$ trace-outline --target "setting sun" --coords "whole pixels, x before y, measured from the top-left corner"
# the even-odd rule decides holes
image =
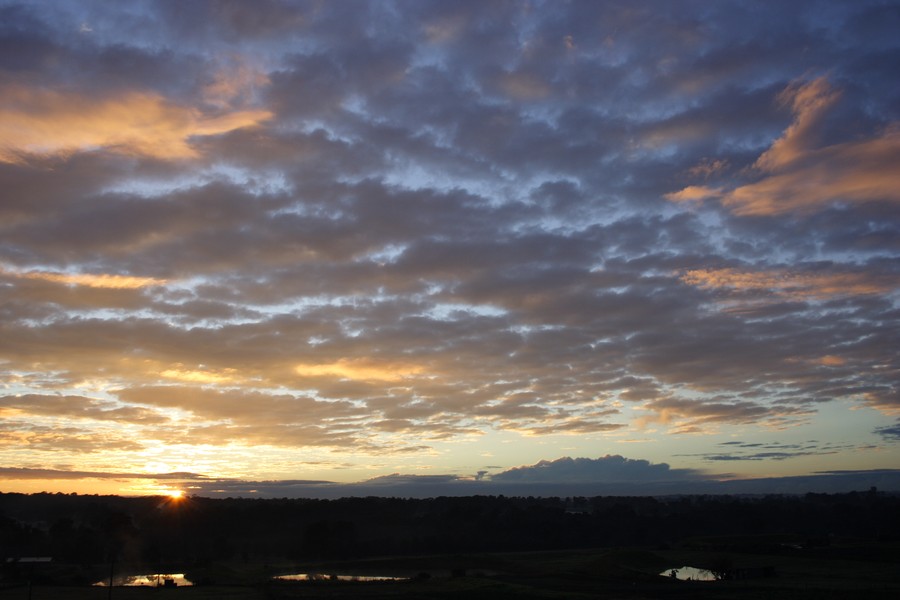
[[[180,500],[184,498],[184,492],[181,490],[169,490],[164,493],[171,499],[174,500]]]

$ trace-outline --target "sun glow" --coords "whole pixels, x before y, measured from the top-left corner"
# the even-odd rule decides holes
[[[214,383],[227,383],[232,382],[236,379],[228,374],[234,372],[234,369],[225,369],[222,374],[210,371],[174,368],[161,371],[159,375],[168,379],[173,379],[181,381],[189,382],[213,384]]]
[[[305,377],[335,377],[356,380],[397,381],[420,374],[425,369],[417,365],[401,363],[376,363],[372,361],[357,359],[341,359],[335,362],[324,364],[298,364],[293,371],[299,375]]]

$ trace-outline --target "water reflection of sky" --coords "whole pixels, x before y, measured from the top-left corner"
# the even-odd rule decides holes
[[[345,575],[331,574],[309,573],[299,573],[295,574],[275,576],[274,579],[288,581],[359,581],[363,582],[382,581],[402,581],[408,579],[407,577],[384,576],[362,575]]]
[[[153,587],[165,585],[167,580],[172,580],[174,584],[180,587],[187,586],[193,586],[193,582],[185,578],[185,574],[181,573],[155,573],[151,574],[129,575],[119,575],[113,577],[113,586],[142,587]],[[109,580],[108,579],[92,584],[95,586],[109,586]]]
[[[716,579],[711,571],[688,566],[684,566],[676,568],[670,568],[661,572],[660,575],[668,577],[674,577],[680,580],[707,581],[713,581]]]

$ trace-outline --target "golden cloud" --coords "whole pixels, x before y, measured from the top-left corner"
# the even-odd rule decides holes
[[[0,112],[0,162],[19,163],[23,153],[51,155],[98,149],[162,159],[192,158],[198,154],[190,144],[190,137],[214,135],[257,124],[270,118],[273,113],[262,110],[242,110],[210,115],[191,107],[178,105],[154,93],[128,92],[105,98],[96,98],[75,92],[38,89],[17,85],[0,87],[4,102]]]
[[[422,366],[400,363],[380,363],[368,360],[358,359],[341,359],[335,362],[318,364],[304,363],[295,366],[294,371],[299,375],[305,377],[334,377],[357,380],[398,381],[417,375],[424,370]]]
[[[748,271],[726,268],[688,270],[681,275],[681,280],[688,284],[705,289],[728,289],[738,291],[757,290],[771,292],[783,297],[789,297],[798,299],[811,298],[821,299],[838,296],[881,294],[889,292],[897,288],[899,282],[876,278],[869,274],[841,272],[835,273],[794,273],[784,270]]]
[[[235,373],[236,369],[225,369],[219,372],[213,371],[191,369],[175,368],[161,370],[159,375],[165,378],[185,382],[207,384],[219,384],[232,383],[236,381]]]
[[[722,188],[712,188],[705,186],[692,186],[686,187],[680,191],[666,194],[664,197],[669,200],[679,202],[694,202],[716,197],[721,196],[722,192]]]
[[[6,275],[18,278],[37,280],[76,286],[83,286],[92,288],[115,289],[137,289],[152,286],[165,285],[167,280],[145,277],[138,277],[108,274],[78,274],[47,271],[33,271],[21,272],[0,267],[0,274]]]

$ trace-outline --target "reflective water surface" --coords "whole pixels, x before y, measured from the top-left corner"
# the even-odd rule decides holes
[[[172,585],[180,587],[185,586],[192,586],[193,582],[185,578],[185,574],[181,573],[154,573],[152,574],[128,575],[118,575],[113,577],[113,586],[142,587],[151,587]],[[109,586],[109,580],[108,579],[92,584],[95,586]]]
[[[383,576],[363,575],[345,575],[331,574],[309,573],[296,573],[298,574],[280,575],[273,578],[277,580],[292,581],[358,581],[362,582],[383,581],[401,581],[408,580],[408,577]]]
[[[680,580],[707,581],[715,581],[716,578],[711,571],[688,566],[684,566],[676,568],[670,568],[661,572],[660,575],[669,577],[673,577]]]

